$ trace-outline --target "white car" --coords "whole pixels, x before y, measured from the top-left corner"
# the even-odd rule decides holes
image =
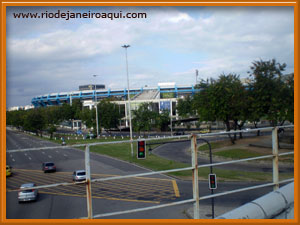
[[[78,182],[86,180],[86,174],[85,170],[77,170],[73,172],[73,181]]]
[[[38,191],[37,189],[33,189],[23,190],[22,192],[22,189],[34,187],[37,186],[33,183],[25,183],[27,184],[22,184],[20,188],[21,189],[18,193],[18,199],[19,203],[21,202],[32,201],[36,201],[38,196]]]

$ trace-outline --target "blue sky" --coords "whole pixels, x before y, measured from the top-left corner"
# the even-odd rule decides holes
[[[252,62],[259,59],[268,60],[274,58],[279,62],[287,64],[286,73],[294,72],[294,13],[292,7],[7,7],[7,107],[15,106],[28,105],[34,96],[57,92],[61,92],[78,90],[79,85],[94,83],[103,83],[109,88],[126,88],[125,51],[121,46],[125,44],[132,45],[128,50],[128,56],[130,83],[130,87],[141,87],[146,85],[156,87],[159,82],[174,82],[178,85],[188,85],[195,84],[195,70],[199,70],[199,79],[216,78],[222,73],[235,73],[245,78]],[[147,12],[147,19],[71,19],[67,21],[63,19],[13,19],[13,13],[56,12],[66,12],[106,12],[117,13],[122,11],[123,15],[127,12]],[[94,79],[93,74],[101,75]]]

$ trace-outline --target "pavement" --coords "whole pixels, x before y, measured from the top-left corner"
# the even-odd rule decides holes
[[[212,216],[212,205],[206,204],[205,205],[200,202],[199,207],[200,207],[199,212],[199,219],[213,219]],[[214,218],[215,218],[240,206],[236,205],[238,206],[226,206],[214,205]],[[194,218],[194,208],[192,207],[190,208],[188,208],[185,212],[186,216],[191,219]]]

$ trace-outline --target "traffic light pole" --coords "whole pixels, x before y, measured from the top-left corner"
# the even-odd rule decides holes
[[[192,153],[191,151],[192,157],[192,164],[193,170],[192,168],[193,184],[193,193],[194,205],[193,210],[194,208],[194,213],[193,215],[194,219],[200,219],[199,216],[199,188],[198,173],[198,169],[197,150],[197,137],[194,133],[191,138],[191,147]]]
[[[205,139],[201,138],[199,139],[197,139],[205,142],[208,144],[209,150],[210,164],[212,164],[212,152],[210,143]],[[211,198],[212,212],[212,219],[214,219],[214,198]],[[213,168],[214,167],[210,166],[210,174],[213,174]],[[212,196],[214,194],[214,190],[212,189],[211,188],[211,192]]]

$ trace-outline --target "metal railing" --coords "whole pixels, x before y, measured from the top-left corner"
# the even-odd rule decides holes
[[[90,166],[90,146],[115,144],[136,142],[139,140],[125,141],[103,142],[84,144],[79,144],[63,146],[56,146],[37,148],[32,148],[13,150],[7,150],[7,153],[53,149],[61,148],[80,147],[85,146],[85,160],[86,180],[81,182],[71,183],[66,182],[53,184],[36,186],[34,189],[38,189],[79,184],[86,184],[87,210],[87,219],[97,218],[125,214],[161,208],[189,203],[193,203],[194,215],[194,219],[199,219],[199,201],[202,200],[214,198],[240,192],[266,187],[273,186],[274,191],[279,188],[279,184],[289,182],[294,180],[294,178],[279,181],[279,156],[292,155],[294,151],[282,153],[279,154],[278,149],[278,128],[294,128],[294,124],[289,126],[285,126],[261,128],[246,130],[202,134],[182,135],[175,138],[187,138],[191,139],[191,148],[192,166],[183,168],[174,169],[159,171],[155,171],[143,173],[110,177],[91,179]],[[93,182],[97,182],[104,181],[121,179],[154,175],[159,174],[163,174],[173,172],[186,171],[192,169],[193,198],[185,200],[154,206],[116,212],[93,215],[92,202],[92,191],[91,187]],[[237,189],[216,194],[199,197],[198,170],[200,168],[224,165],[254,160],[265,159],[268,158],[272,158],[273,176],[273,182],[244,188]],[[243,159],[199,165],[197,161],[197,138],[201,138],[211,136],[216,136],[243,133],[255,132],[258,131],[272,131],[272,154],[268,155]],[[170,137],[163,137],[143,139],[143,140],[147,141],[167,139],[174,139],[174,136]],[[34,188],[25,188],[21,190],[33,189]]]

